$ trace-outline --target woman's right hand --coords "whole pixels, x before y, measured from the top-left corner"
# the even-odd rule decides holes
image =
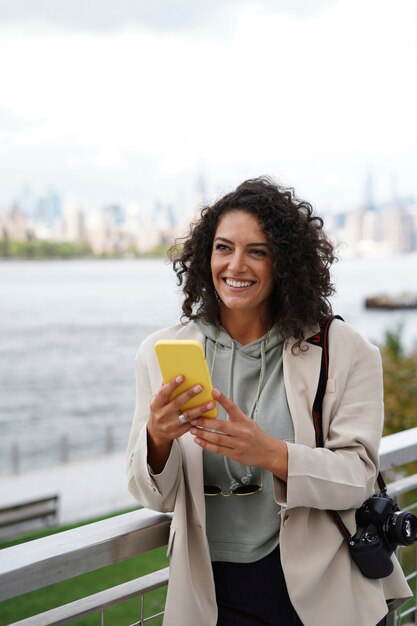
[[[153,397],[150,403],[150,412],[147,425],[148,437],[148,463],[156,475],[163,471],[171,450],[172,441],[189,431],[191,426],[190,421],[210,410],[216,405],[214,401],[189,409],[183,413],[188,421],[184,425],[179,422],[180,409],[187,401],[202,392],[202,387],[198,385],[188,389],[170,401],[170,397],[174,390],[184,382],[184,376],[178,376],[162,386],[158,393]]]
[[[214,408],[215,404],[214,400],[184,411],[183,413],[188,422],[184,424],[180,423],[179,418],[181,411],[180,409],[187,401],[196,396],[202,391],[202,385],[197,385],[184,391],[174,399],[170,400],[171,395],[184,381],[184,376],[178,376],[162,386],[158,393],[153,397],[150,403],[150,412],[148,422],[148,433],[156,446],[169,444],[175,439],[189,431],[191,426],[189,422],[194,419],[201,416],[208,411]]]

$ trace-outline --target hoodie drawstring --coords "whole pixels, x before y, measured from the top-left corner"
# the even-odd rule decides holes
[[[268,344],[270,329],[265,338],[261,343],[261,365],[256,396],[254,404],[249,416],[256,422],[258,408],[266,366],[266,345]],[[233,402],[233,369],[235,358],[236,346],[235,342],[231,339],[231,353],[229,362],[227,390],[227,395]],[[229,486],[230,492],[239,487],[239,482],[231,473],[227,457],[223,456],[225,470],[230,482]],[[253,478],[252,467],[246,466],[246,474],[240,480],[241,484],[246,485],[250,484]],[[210,374],[213,374],[216,356],[219,331],[216,337]],[[230,419],[226,413],[226,420]]]

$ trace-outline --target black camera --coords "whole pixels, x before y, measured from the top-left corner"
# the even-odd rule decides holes
[[[417,517],[411,513],[401,511],[393,498],[383,490],[367,499],[364,503],[356,512],[356,520],[358,527],[356,534],[348,541],[349,550],[353,559],[365,577],[373,579],[387,577],[393,570],[393,564],[390,557],[398,545],[408,546],[414,544],[417,540]]]

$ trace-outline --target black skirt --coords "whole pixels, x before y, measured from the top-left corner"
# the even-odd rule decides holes
[[[218,611],[217,626],[304,626],[291,603],[281,565],[279,545],[270,554],[258,561],[251,563],[212,562]],[[384,618],[377,626],[385,626]]]
[[[290,601],[281,565],[279,545],[270,554],[258,561],[251,563],[212,562],[216,593],[216,597],[218,608],[218,619],[217,626],[303,626]]]

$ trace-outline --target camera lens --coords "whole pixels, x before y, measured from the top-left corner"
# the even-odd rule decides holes
[[[408,512],[396,512],[386,518],[383,529],[387,538],[390,543],[402,545],[411,545],[417,541],[417,517]]]

